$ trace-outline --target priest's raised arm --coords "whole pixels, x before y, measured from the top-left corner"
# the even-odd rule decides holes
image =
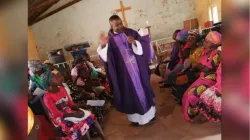
[[[107,56],[108,48],[109,46],[107,42],[105,46],[104,44],[104,47],[100,44],[97,49],[97,52],[101,58],[104,62],[107,62]],[[136,44],[137,45],[132,44],[132,48],[133,52],[137,55],[143,55],[143,52],[141,43],[139,41],[135,40]]]

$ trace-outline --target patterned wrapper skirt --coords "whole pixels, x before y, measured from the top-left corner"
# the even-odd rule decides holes
[[[198,111],[210,121],[215,122],[221,122],[221,94],[220,94],[215,86],[211,86],[213,87],[209,88],[201,94],[199,102],[197,104],[196,110]]]

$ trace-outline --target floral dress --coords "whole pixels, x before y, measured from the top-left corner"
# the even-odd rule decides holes
[[[209,88],[201,94],[199,102],[198,102],[196,110],[197,110],[204,116],[209,120],[213,122],[220,122],[221,120],[221,99],[222,101],[221,94],[221,64],[220,64],[217,70],[216,75],[216,84],[213,86]]]
[[[191,120],[197,116],[198,114],[198,112],[193,109],[195,109],[198,102],[201,94],[208,88],[212,86],[216,83],[216,73],[214,72],[204,73],[206,72],[201,72],[199,77],[186,91],[183,96],[182,101],[182,106],[185,120]],[[219,55],[218,50],[213,50],[210,54],[208,49],[204,50],[202,55],[199,61],[199,63],[211,69],[217,69],[217,68],[219,64]]]
[[[70,97],[68,95],[64,87],[59,87],[59,92],[57,93],[52,93],[46,92],[44,96],[44,102],[48,110],[51,120],[54,125],[58,130],[59,131],[61,136],[62,136],[62,140],[80,140],[85,134],[88,130],[91,124],[94,122],[95,118],[93,114],[92,114],[86,118],[86,119],[79,122],[78,123],[64,120],[63,115],[65,112],[70,113],[75,112],[70,108],[75,105],[74,104]]]

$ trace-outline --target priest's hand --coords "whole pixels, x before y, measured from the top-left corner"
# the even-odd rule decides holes
[[[128,36],[127,38],[128,42],[136,46],[136,44],[135,40],[132,36]]]
[[[99,41],[102,47],[102,48],[106,47],[106,45],[108,41],[108,37],[103,31],[100,35],[100,40]]]

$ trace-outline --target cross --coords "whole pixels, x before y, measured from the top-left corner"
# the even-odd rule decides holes
[[[114,10],[117,12],[121,12],[122,14],[123,22],[126,27],[127,27],[127,23],[125,14],[125,10],[130,10],[131,9],[130,5],[129,7],[124,7],[123,3],[124,2],[120,1],[120,7],[122,8]]]

